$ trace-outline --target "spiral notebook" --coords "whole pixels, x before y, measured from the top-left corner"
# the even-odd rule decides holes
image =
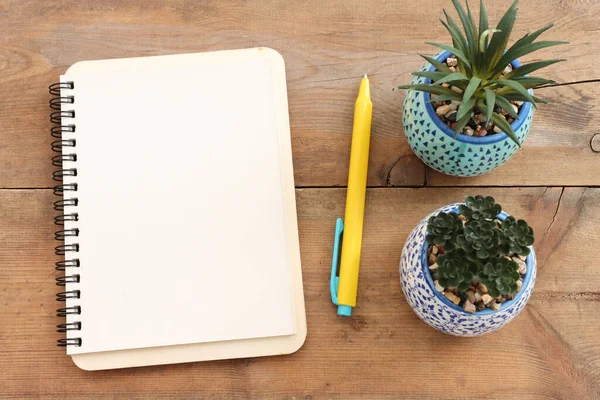
[[[57,312],[63,320],[57,327],[64,337],[58,340],[79,367],[90,370],[292,353],[303,344],[306,334],[284,62],[278,52],[265,48],[167,56],[79,62],[70,67],[57,83],[51,86],[52,129],[57,200],[55,204],[59,256],[57,285],[64,287],[56,299],[65,303]]]

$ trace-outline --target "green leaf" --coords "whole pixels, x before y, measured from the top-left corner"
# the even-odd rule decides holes
[[[479,26],[479,33],[478,35],[480,39],[485,31],[488,31],[488,22],[487,13],[484,4],[483,0],[480,0]],[[480,52],[484,52],[486,47],[487,47],[487,39],[485,39],[483,45],[481,42],[480,45],[479,50]]]
[[[554,24],[549,24],[532,33],[528,33],[514,43],[511,49],[517,48],[523,45],[529,44],[531,43],[547,30],[554,26],[552,25]]]
[[[495,100],[496,96],[495,92],[485,87],[484,92],[485,90],[486,100],[486,109],[487,107],[486,116],[487,125],[489,125],[490,124],[493,111],[495,104]]]
[[[453,40],[453,46],[457,48],[466,54],[468,49],[466,40],[462,32],[459,27],[453,19],[449,16],[445,10],[443,10],[447,20],[447,24],[442,20],[440,20],[444,26],[450,34]]]
[[[439,95],[456,95],[460,97],[457,93],[448,88],[436,85],[420,84],[411,84],[407,85],[398,86],[398,89],[405,89],[426,92]]]
[[[410,73],[414,76],[428,78],[435,82],[437,80],[441,79],[447,75],[447,74],[443,72],[423,71],[416,71],[418,72],[414,72]]]
[[[515,49],[514,46],[505,53],[500,60],[496,65],[494,69],[494,75],[502,72],[505,67],[510,63],[515,60],[523,56],[538,50],[545,48],[563,44],[568,44],[568,42],[560,41],[539,41],[541,42],[532,43],[521,46]]]
[[[474,24],[465,11],[461,5],[458,0],[451,0],[458,14],[463,26],[466,36],[468,51],[471,60],[475,61],[475,57],[477,56],[477,38],[475,37]],[[472,65],[473,70],[475,73],[478,69],[476,65]]]
[[[455,128],[455,133],[454,137],[456,138],[458,135],[466,125],[468,122],[470,118],[470,113],[465,114],[462,118],[457,120],[457,124]]]
[[[562,61],[566,61],[566,59],[555,59],[551,60],[548,60],[529,63],[521,66],[515,69],[505,76],[504,79],[509,79],[514,78],[523,77],[528,74],[537,70],[545,67]]]
[[[463,94],[463,102],[465,102],[469,100],[472,96],[481,83],[481,79],[480,79],[476,77],[472,77],[469,82]]]
[[[468,81],[468,79],[463,73],[459,72],[455,72],[447,75],[443,78],[435,82],[436,85],[440,85],[443,83],[447,83],[455,81]]]
[[[487,63],[490,68],[496,65],[498,61],[502,56],[507,45],[516,19],[517,12],[516,7],[518,3],[518,0],[516,0],[509,8],[498,23],[496,29],[502,32],[494,34],[486,51],[486,57]]]
[[[556,82],[555,81],[537,77],[531,76],[527,76],[529,77],[514,78],[513,80],[518,82],[527,89],[534,88],[544,85],[552,84],[556,84]]]
[[[471,98],[466,100],[463,97],[463,100],[459,106],[458,108],[458,112],[456,117],[459,121],[463,116],[468,115],[470,118],[470,114],[474,107],[475,103],[475,99]]]
[[[436,43],[430,42],[426,42],[426,44],[432,45],[438,47],[451,53],[461,60],[467,67],[471,69],[471,64],[467,56],[460,50],[454,47],[443,44]]]
[[[492,120],[497,127],[498,127],[510,138],[520,147],[522,146],[519,140],[511,126],[505,118],[497,113],[493,113]]]
[[[419,55],[423,58],[433,66],[439,71],[442,72],[449,73],[451,72],[449,68],[446,64],[439,61],[432,57],[427,56],[423,55]]]
[[[511,101],[522,101],[526,102],[528,100],[518,93],[513,91],[509,91],[511,92],[503,93],[501,94],[504,99]],[[549,103],[545,99],[539,98],[535,96],[532,96],[536,103],[547,104]]]
[[[502,96],[497,93],[496,92],[496,97],[495,101],[500,107],[508,112],[513,118],[518,119],[519,119],[518,115],[515,111],[511,103]]]
[[[461,100],[461,96],[456,93],[453,94],[455,95],[436,95],[436,97],[432,97],[428,102],[432,103],[437,101],[456,100]]]
[[[534,106],[537,110],[537,108],[534,101],[532,97],[528,92],[526,88],[517,81],[513,81],[504,79],[498,79],[500,80],[496,80],[489,82],[493,84],[498,84],[504,87],[506,87],[510,88],[524,96],[528,101],[532,102]]]

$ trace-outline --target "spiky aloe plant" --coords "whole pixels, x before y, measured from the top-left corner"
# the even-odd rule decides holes
[[[528,90],[555,83],[551,80],[527,75],[533,72],[565,59],[556,59],[532,62],[521,66],[502,77],[503,70],[514,60],[543,48],[568,43],[560,41],[542,41],[534,42],[541,34],[554,25],[550,24],[532,33],[527,34],[518,40],[507,50],[508,42],[516,19],[518,0],[514,2],[500,20],[495,29],[490,29],[483,0],[480,0],[479,27],[476,26],[468,1],[466,3],[466,12],[458,0],[452,0],[464,29],[464,33],[444,9],[446,21],[439,19],[451,35],[453,46],[427,42],[451,53],[457,58],[458,71],[454,72],[445,64],[431,57],[421,56],[438,70],[413,72],[413,75],[431,79],[432,84],[413,84],[401,86],[398,88],[427,92],[437,96],[430,101],[460,100],[456,117],[455,138],[467,124],[475,108],[486,115],[487,127],[492,123],[502,130],[519,146],[521,145],[512,127],[504,117],[493,111],[497,105],[515,119],[520,119],[509,101],[529,102],[537,108],[536,103],[547,103],[546,101],[530,94]],[[447,83],[462,90],[461,94],[441,85]]]

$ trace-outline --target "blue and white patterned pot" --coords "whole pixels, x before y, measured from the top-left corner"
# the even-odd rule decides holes
[[[456,176],[477,176],[493,170],[504,163],[518,150],[518,146],[503,132],[497,134],[481,137],[459,134],[455,140],[453,130],[442,122],[436,114],[432,104],[428,102],[431,98],[430,93],[408,90],[403,105],[403,127],[408,142],[412,150],[425,164],[443,173]],[[513,129],[522,144],[529,131],[533,115],[533,108],[531,103],[525,102],[519,111],[519,119],[512,123]],[[422,77],[415,77],[411,83],[415,84],[430,83],[432,80]],[[444,61],[452,53],[442,52],[434,57],[440,61]],[[420,71],[433,71],[436,69],[430,63],[426,63]],[[521,64],[515,60],[512,64],[514,68],[518,68]]]
[[[514,299],[503,302],[499,311],[487,309],[473,313],[466,312],[460,307],[452,303],[440,293],[435,290],[433,280],[428,268],[428,245],[425,239],[428,218],[441,212],[456,212],[460,202],[440,208],[423,219],[414,229],[408,238],[403,249],[400,265],[401,286],[408,303],[420,318],[435,329],[448,334],[459,336],[476,336],[495,331],[507,324],[522,310],[530,297],[533,289],[536,277],[536,258],[532,246],[530,255],[526,258],[527,271],[524,277],[522,288]],[[509,215],[503,212],[497,217],[502,220]]]

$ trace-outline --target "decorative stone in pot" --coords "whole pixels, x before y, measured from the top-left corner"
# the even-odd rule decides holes
[[[428,252],[429,246],[426,240],[428,219],[442,212],[457,212],[459,205],[465,203],[457,203],[445,206],[435,211],[423,219],[414,229],[408,238],[402,252],[400,267],[401,286],[408,303],[419,318],[434,328],[444,333],[459,336],[477,336],[498,330],[507,324],[521,312],[531,295],[536,279],[536,258],[532,247],[528,246],[530,251],[526,258],[526,271],[522,277],[522,285],[512,299],[502,302],[498,310],[486,309],[474,312],[468,312],[445,297],[436,287],[429,268],[428,259]],[[509,215],[502,211],[495,219],[504,221]]]

